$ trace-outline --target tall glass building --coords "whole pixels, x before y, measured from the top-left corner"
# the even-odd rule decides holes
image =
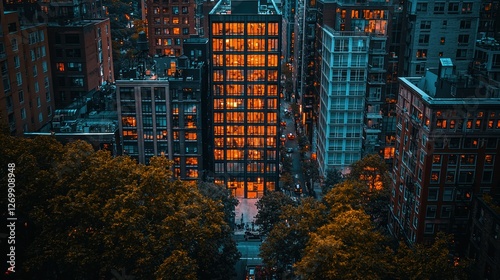
[[[210,130],[213,134],[210,149],[213,153],[212,168],[215,182],[222,184],[233,190],[233,195],[238,198],[259,198],[267,191],[275,191],[279,180],[279,113],[281,30],[282,16],[273,1],[226,1],[219,2],[209,14],[211,51],[210,71],[212,120]]]

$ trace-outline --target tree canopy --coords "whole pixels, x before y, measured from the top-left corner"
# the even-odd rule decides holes
[[[114,272],[122,270],[138,279],[229,279],[235,274],[234,266],[240,255],[233,240],[227,210],[235,202],[225,196],[223,191],[216,193],[213,188],[209,196],[205,185],[199,188],[194,184],[175,180],[170,169],[170,162],[164,157],[152,158],[148,166],[141,165],[127,157],[113,157],[105,151],[94,152],[90,145],[80,141],[73,142],[63,146],[50,137],[40,137],[33,140],[14,138],[2,135],[0,151],[2,164],[13,161],[16,165],[15,175],[19,182],[16,187],[17,213],[25,221],[28,234],[19,242],[25,244],[25,251],[21,253],[18,266],[23,268],[16,276],[27,279],[94,279],[111,278]],[[0,177],[6,179],[6,171],[2,169]]]

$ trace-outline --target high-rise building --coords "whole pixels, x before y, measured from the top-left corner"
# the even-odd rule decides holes
[[[267,191],[272,191],[278,188],[279,172],[279,128],[280,116],[279,111],[281,36],[282,16],[273,1],[236,1],[220,1],[209,14],[210,30],[210,82],[212,98],[212,119],[210,148],[214,158],[212,168],[215,182],[220,183],[233,190],[233,195],[238,198],[259,198]]]
[[[410,77],[400,78],[400,88],[398,97],[397,110],[396,147],[393,169],[389,222],[388,227],[395,236],[404,239],[410,243],[431,242],[438,231],[444,231],[455,235],[455,243],[458,249],[464,249],[468,238],[467,234],[472,205],[472,197],[486,193],[499,194],[500,172],[499,157],[500,147],[498,141],[500,134],[500,93],[483,80],[478,80],[466,75],[456,75],[453,71],[454,66],[451,59],[442,58],[438,69],[429,69],[424,77]]]
[[[440,1],[408,1],[404,8],[408,19],[403,31],[404,55],[404,63],[401,75],[409,77],[420,76],[425,75],[426,69],[438,67],[439,59],[444,57],[451,58],[458,72],[466,73],[474,54],[474,48],[476,40],[476,33],[478,28],[479,12],[481,4],[481,0],[451,1],[450,2]]]
[[[349,166],[367,154],[376,153],[385,154],[385,144],[382,139],[391,134],[387,131],[390,127],[383,128],[383,124],[389,122],[389,113],[384,103],[392,101],[386,96],[388,48],[388,37],[391,32],[391,16],[393,8],[388,1],[368,1],[361,6],[353,1],[326,1],[317,2],[317,20],[319,28],[316,38],[316,45],[321,45],[322,49],[318,54],[317,71],[311,71],[319,76],[315,78],[315,86],[319,99],[319,106],[316,143],[317,149],[317,157],[321,174],[325,175],[328,169],[334,168],[345,173],[349,173]],[[391,151],[389,147],[387,158],[392,158]]]
[[[54,110],[54,103],[51,79],[51,71],[47,27],[46,23],[20,23],[18,12],[8,11],[4,12],[2,3],[0,3],[0,63],[2,79],[0,83],[0,88],[3,93],[0,98],[0,117],[8,124],[11,134],[21,136],[23,132],[34,131],[39,129],[49,122]]]
[[[148,25],[149,51],[151,55],[156,55],[179,56],[182,54],[183,44],[184,40],[193,37],[205,37],[207,20],[206,20],[209,10],[215,5],[216,1],[196,0],[178,0],[168,1],[146,0],[146,18]]]

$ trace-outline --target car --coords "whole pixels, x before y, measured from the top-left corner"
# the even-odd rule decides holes
[[[282,136],[281,134],[280,140],[283,142],[287,141],[286,140],[286,136],[283,134]]]
[[[302,193],[302,189],[300,185],[301,184],[296,184],[294,191],[297,193]]]
[[[293,153],[293,148],[289,147],[291,148],[287,148],[286,151],[288,153]]]
[[[280,122],[280,124],[282,127],[286,127],[287,125],[288,124],[284,121]]]
[[[287,136],[289,140],[294,140],[295,139],[295,135],[293,133],[289,133]]]

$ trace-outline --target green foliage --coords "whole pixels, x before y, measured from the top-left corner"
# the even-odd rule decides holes
[[[19,218],[26,220],[28,233],[22,243],[27,245],[24,251],[20,251],[19,266],[23,268],[19,278],[31,279],[111,279],[113,271],[125,268],[127,273],[138,279],[162,279],[167,273],[169,279],[230,279],[234,274],[234,265],[240,256],[232,237],[232,231],[228,223],[227,209],[234,207],[234,201],[223,191],[218,193],[206,186],[197,188],[194,184],[173,180],[169,161],[163,157],[152,158],[149,166],[140,165],[128,157],[112,157],[105,151],[94,152],[89,144],[78,141],[63,146],[50,137],[42,137],[31,140],[0,136],[3,145],[0,149],[2,162],[16,162],[16,175],[19,179],[16,189]],[[5,169],[0,176],[5,179]]]

